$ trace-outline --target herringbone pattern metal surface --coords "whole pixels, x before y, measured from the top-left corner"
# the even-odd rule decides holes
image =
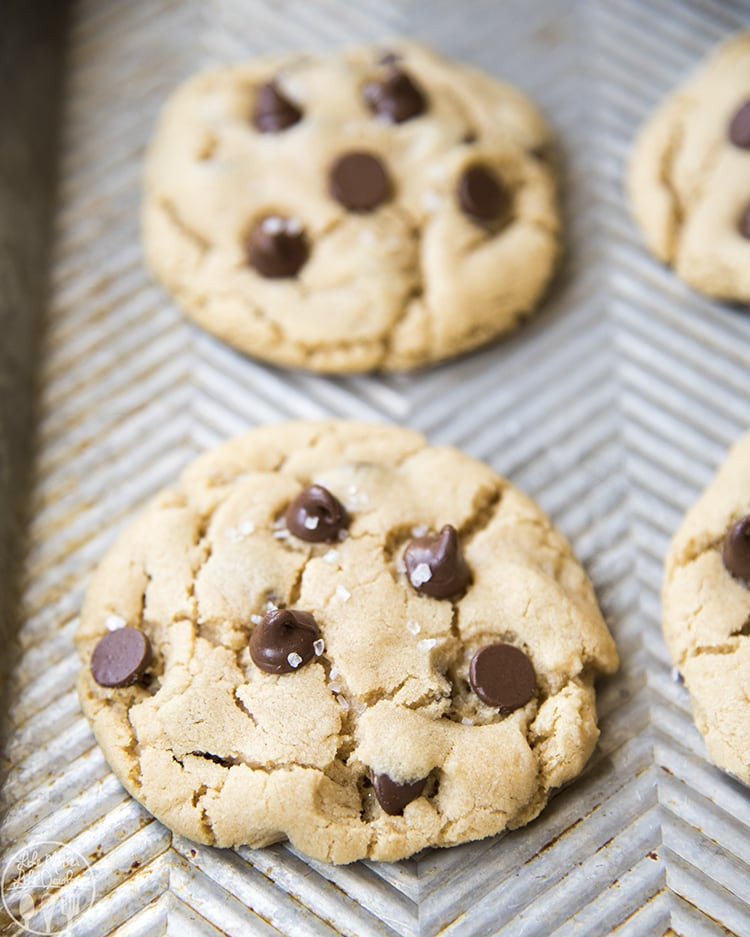
[[[643,116],[717,39],[750,22],[750,3],[713,0],[454,1],[450,0],[290,0],[80,1],[70,37],[62,174],[48,331],[41,369],[42,415],[20,666],[15,674],[2,835],[6,848],[40,840],[68,843],[90,861],[97,899],[73,921],[77,935],[350,935],[356,937],[655,935],[750,934],[750,795],[708,763],[682,686],[675,682],[660,635],[658,598],[662,556],[677,521],[750,419],[750,320],[745,313],[699,298],[647,256],[623,206],[622,167],[629,143]],[[264,850],[217,851],[174,837],[126,795],[109,771],[76,704],[72,636],[89,574],[121,526],[198,451],[258,422],[329,415],[402,422],[488,461],[539,500],[570,539],[589,570],[621,652],[622,671],[599,686],[601,742],[582,779],[558,794],[537,822],[507,836],[389,864],[363,863],[341,869],[309,862],[282,843]],[[516,335],[499,345],[420,374],[332,379],[280,371],[243,358],[185,322],[142,267],[137,224],[140,161],[160,103],[176,82],[202,64],[303,46],[322,47],[404,33],[517,82],[539,101],[560,133],[568,242],[564,266],[541,312]]]

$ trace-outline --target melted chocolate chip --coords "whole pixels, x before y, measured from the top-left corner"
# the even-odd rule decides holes
[[[746,239],[750,240],[750,203],[742,213],[738,225],[739,233]]]
[[[408,74],[396,66],[392,66],[383,78],[369,82],[363,87],[363,96],[371,111],[378,116],[392,123],[402,123],[425,112],[426,102],[424,94]]]
[[[483,647],[475,654],[470,663],[469,674],[470,685],[479,698],[488,705],[497,708],[502,712],[509,712],[526,704],[533,696],[536,690],[536,676],[532,663],[524,652],[510,644],[498,643]]]
[[[333,494],[321,485],[313,484],[304,489],[289,505],[285,514],[285,518],[288,529],[297,537],[308,542],[332,542],[338,540],[340,531],[347,528],[349,521],[348,515],[344,507]]]
[[[302,113],[289,99],[284,96],[273,81],[258,88],[253,115],[253,124],[261,133],[278,133],[297,123],[302,117]]]
[[[730,123],[728,133],[731,143],[740,148],[746,149],[750,147],[750,99],[741,105],[734,115]]]
[[[289,278],[294,277],[305,263],[309,255],[309,249],[306,236],[297,220],[271,215],[262,219],[251,229],[246,241],[246,251],[249,264],[262,276],[270,279]]]
[[[105,687],[124,687],[136,683],[144,674],[152,659],[152,652],[149,638],[140,630],[127,626],[107,633],[99,641],[94,649],[91,659],[91,671],[96,682]]]
[[[329,171],[329,187],[331,195],[348,210],[355,212],[370,212],[389,199],[391,192],[390,180],[381,160],[373,154],[365,152],[349,152],[335,160]]]
[[[387,774],[373,774],[373,784],[376,796],[383,810],[390,815],[400,815],[408,804],[420,796],[424,788],[427,778],[423,778],[411,783],[400,783],[393,781]]]
[[[255,627],[250,640],[250,656],[258,668],[266,672],[276,674],[288,673],[298,669],[315,656],[315,643],[321,635],[313,615],[303,611],[288,609],[275,609],[267,613],[261,622]]]
[[[438,536],[427,536],[414,539],[407,546],[404,555],[404,560],[410,582],[418,592],[438,598],[445,598],[458,594],[464,590],[470,579],[470,571],[462,554],[456,529],[450,524],[443,526]]]
[[[725,568],[734,576],[750,584],[750,515],[746,515],[728,529],[723,542],[722,553],[722,558]]]
[[[491,222],[497,220],[508,208],[508,195],[501,182],[493,171],[480,164],[475,164],[468,167],[461,176],[458,183],[458,198],[461,209],[468,215],[481,222]]]

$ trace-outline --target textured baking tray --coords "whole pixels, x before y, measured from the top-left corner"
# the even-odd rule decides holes
[[[49,131],[42,153],[58,152],[59,183],[53,212],[43,197],[51,166],[42,163],[25,193],[6,172],[2,189],[4,269],[37,271],[5,282],[2,300],[2,410],[3,608],[20,589],[20,613],[4,615],[6,658],[13,665],[2,706],[5,760],[0,868],[12,900],[14,871],[36,900],[16,922],[0,906],[0,934],[60,932],[68,920],[73,935],[411,935],[685,935],[750,934],[750,791],[712,767],[690,718],[687,692],[674,678],[660,634],[658,597],[662,557],[671,532],[736,437],[750,424],[750,315],[694,295],[645,254],[626,212],[622,192],[623,159],[640,120],[716,41],[750,22],[750,3],[715,0],[463,0],[211,0],[79,0],[65,25],[59,4],[9,2],[5,9],[50,19],[40,51],[14,52],[21,110]],[[600,744],[581,780],[557,794],[537,822],[506,836],[389,864],[361,863],[342,869],[309,862],[282,843],[263,850],[218,851],[174,837],[125,794],[105,764],[75,700],[72,634],[90,572],[121,526],[199,450],[260,421],[329,415],[394,420],[487,460],[538,499],[573,543],[591,575],[622,655],[622,670],[599,686]],[[332,379],[284,372],[244,359],[189,325],[143,269],[137,227],[140,161],[159,105],[175,83],[201,65],[272,51],[410,34],[519,84],[539,101],[560,133],[567,251],[556,286],[537,317],[502,344],[418,375]],[[60,146],[54,142],[55,62],[61,49],[65,61]],[[41,342],[33,323],[46,271],[49,283]],[[33,425],[36,442],[32,476],[23,461]],[[43,262],[49,232],[54,234],[51,261]],[[33,386],[38,389],[36,418],[30,418]]]

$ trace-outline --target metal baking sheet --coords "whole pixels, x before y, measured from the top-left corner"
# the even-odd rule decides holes
[[[63,37],[66,70],[46,326],[29,375],[39,389],[36,453],[14,665],[6,693],[1,875],[7,891],[16,872],[36,900],[19,923],[0,907],[0,934],[66,932],[75,935],[349,935],[353,937],[486,937],[490,935],[750,935],[750,792],[711,766],[660,636],[658,594],[664,549],[683,512],[711,476],[729,444],[750,424],[750,315],[693,294],[646,254],[625,209],[622,187],[623,162],[638,123],[715,42],[750,22],[748,0],[360,0],[130,0],[78,0]],[[582,779],[556,795],[538,821],[509,835],[388,864],[365,862],[341,869],[307,861],[287,845],[229,851],[200,847],[172,835],[126,795],[109,770],[76,704],[72,637],[89,574],[122,525],[197,452],[257,422],[329,415],[384,419],[406,424],[487,460],[537,499],[568,536],[590,573],[622,655],[621,671],[599,685],[600,743]],[[537,99],[560,134],[567,251],[556,285],[538,315],[508,341],[420,374],[332,379],[282,371],[242,358],[186,322],[144,269],[138,239],[139,170],[160,102],[177,82],[202,65],[298,47],[323,48],[406,33],[519,84]],[[14,420],[5,421],[4,452],[15,452]]]

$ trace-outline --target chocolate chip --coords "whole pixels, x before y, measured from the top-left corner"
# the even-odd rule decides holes
[[[152,660],[152,652],[149,639],[143,632],[135,628],[127,626],[109,632],[101,638],[94,649],[91,659],[91,671],[96,682],[105,687],[122,687],[134,684],[144,673]]]
[[[461,552],[457,531],[453,526],[448,524],[443,527],[438,536],[427,536],[416,538],[409,543],[404,554],[404,560],[410,582],[417,591],[433,597],[444,598],[458,594],[464,590],[470,579],[470,572]]]
[[[257,222],[247,236],[246,247],[248,262],[261,276],[271,279],[288,278],[294,277],[305,263],[309,255],[308,243],[303,229],[297,219],[287,219],[274,215],[269,215]]]
[[[740,234],[746,239],[750,240],[750,203],[743,211],[739,221],[738,228]]]
[[[750,584],[750,514],[740,519],[727,530],[723,543],[722,552],[722,558],[725,568],[734,576]]]
[[[333,494],[321,485],[313,484],[304,489],[289,505],[285,514],[285,518],[288,529],[297,537],[308,542],[332,542],[338,540],[340,532],[348,527],[349,519],[346,509]]]
[[[470,216],[482,222],[489,222],[497,220],[507,209],[508,203],[507,193],[501,182],[493,171],[480,164],[475,164],[468,167],[460,177],[458,185],[458,198],[461,209]]]
[[[258,130],[263,133],[278,133],[297,123],[302,117],[302,112],[287,98],[281,92],[272,80],[259,88],[257,93],[253,115],[253,123]]]
[[[392,123],[402,123],[424,112],[426,105],[425,96],[409,75],[398,67],[392,66],[383,78],[369,82],[363,88],[364,99],[372,112]]]
[[[266,672],[276,674],[288,673],[298,669],[315,656],[315,642],[321,637],[316,621],[312,615],[304,611],[288,609],[276,609],[268,612],[260,623],[255,627],[250,640],[250,656],[258,668]]]
[[[510,644],[498,643],[483,647],[475,654],[470,663],[469,680],[472,688],[479,698],[488,705],[497,708],[502,712],[509,712],[526,704],[533,696],[536,690],[536,676],[532,663],[524,652]]]
[[[334,161],[329,172],[329,187],[331,195],[348,210],[355,212],[370,212],[389,199],[391,192],[391,184],[386,171],[380,159],[371,153],[355,151],[344,154]]]
[[[728,132],[731,143],[740,148],[746,149],[750,147],[750,99],[741,105],[734,115],[730,123]]]
[[[397,783],[386,774],[373,774],[373,784],[376,796],[383,810],[390,815],[401,815],[406,805],[420,796],[424,788],[427,778],[423,778],[413,782],[405,783]]]

